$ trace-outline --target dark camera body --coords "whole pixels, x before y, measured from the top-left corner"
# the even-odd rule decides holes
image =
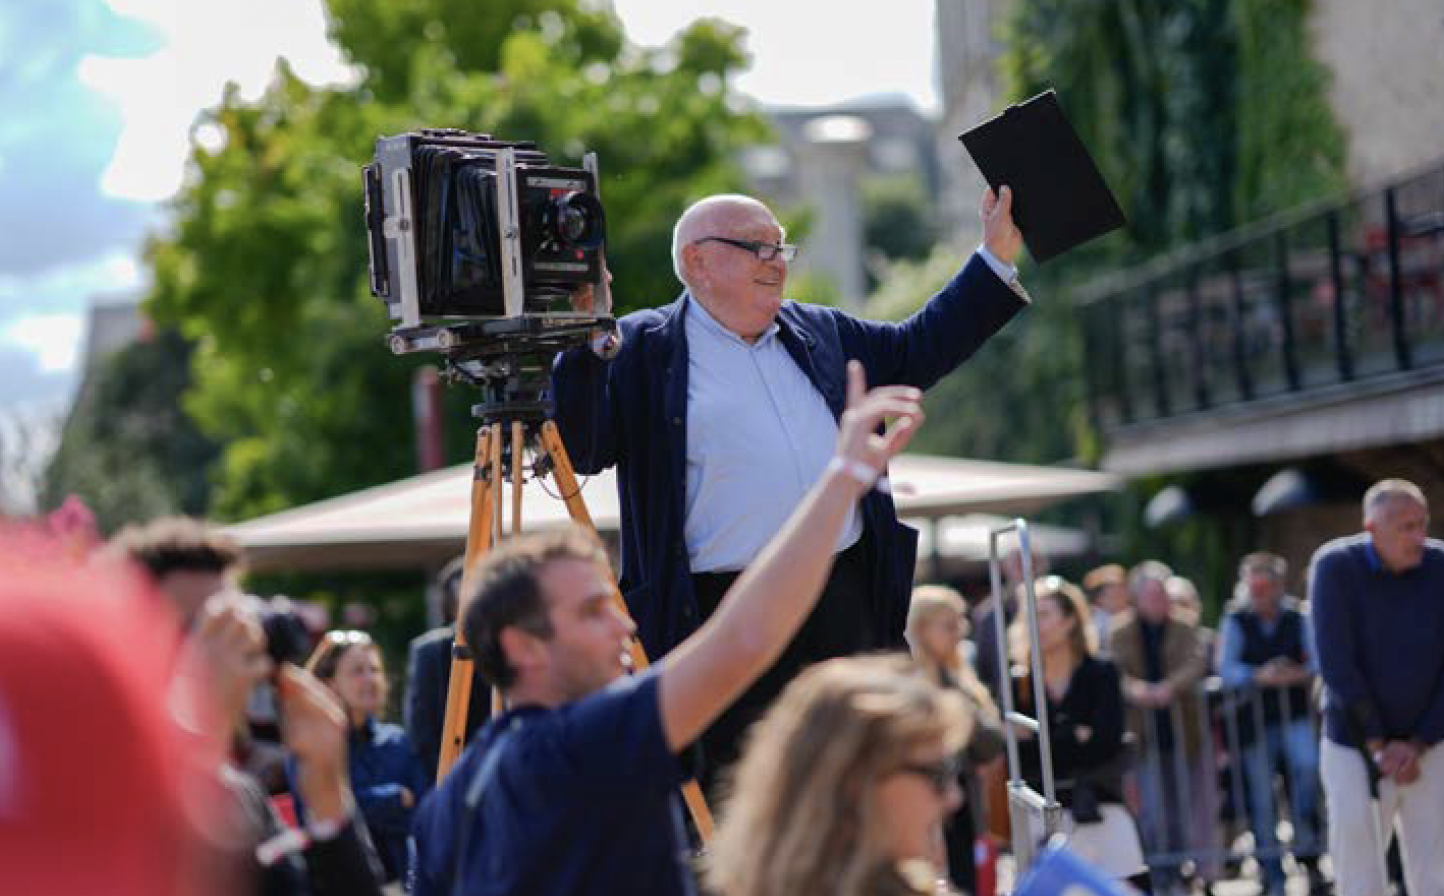
[[[267,653],[278,670],[283,662],[303,666],[311,651],[312,639],[304,621],[287,605],[274,605],[266,602],[259,609],[260,621],[266,640]]]
[[[372,292],[387,303],[392,319],[409,328],[440,319],[546,314],[580,284],[600,282],[606,225],[593,171],[553,166],[534,143],[501,141],[486,135],[454,130],[426,130],[377,139],[375,161],[363,169]]]

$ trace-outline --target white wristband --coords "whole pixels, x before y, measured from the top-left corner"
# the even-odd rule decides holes
[[[879,471],[873,467],[860,461],[852,460],[837,456],[833,456],[826,469],[830,472],[839,471],[847,475],[865,487],[871,488],[878,479]]]

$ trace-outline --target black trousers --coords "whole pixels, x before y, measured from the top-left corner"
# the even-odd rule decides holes
[[[809,665],[827,659],[873,650],[878,644],[874,631],[870,585],[872,581],[866,532],[856,543],[836,556],[833,568],[815,608],[774,665],[757,680],[701,737],[702,781],[710,799],[716,799],[720,775],[740,757],[747,729],[761,716],[792,678]],[[709,618],[740,573],[734,572],[693,574],[692,581],[702,620]]]

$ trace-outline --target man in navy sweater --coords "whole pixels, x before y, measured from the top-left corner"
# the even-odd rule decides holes
[[[1011,215],[1011,192],[1005,187],[982,201],[983,240],[955,278],[917,313],[898,323],[862,320],[832,308],[783,300],[789,265],[797,252],[771,210],[755,199],[729,194],[702,199],[681,214],[673,233],[673,267],[686,290],[676,302],[622,317],[620,351],[609,361],[585,346],[559,354],[552,377],[557,426],[577,471],[591,474],[616,465],[621,511],[621,588],[650,658],[672,650],[711,616],[725,591],[779,529],[827,464],[844,407],[846,362],[859,360],[869,383],[927,388],[959,365],[1028,303],[1013,267],[1023,243]],[[917,532],[899,522],[887,488],[873,489],[850,514],[834,547],[837,562],[817,608],[775,667],[716,724],[704,741],[707,777],[734,761],[742,732],[799,669],[818,660],[880,648],[901,648],[916,552]],[[590,312],[594,297],[585,290],[573,298],[576,309]]]
[[[1330,811],[1329,839],[1339,896],[1382,896],[1387,890],[1381,831],[1385,837],[1398,825],[1408,889],[1412,896],[1444,896],[1444,749],[1436,748],[1444,733],[1444,543],[1427,538],[1428,502],[1416,484],[1391,478],[1370,487],[1363,500],[1365,533],[1328,542],[1314,556],[1310,580],[1312,615],[1324,692],[1324,736],[1321,744],[1320,771]],[[1371,805],[1370,778],[1377,775],[1377,807]]]

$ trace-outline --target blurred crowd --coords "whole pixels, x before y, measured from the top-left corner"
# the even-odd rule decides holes
[[[947,585],[916,587],[905,626],[909,653],[824,661],[799,675],[750,732],[742,758],[720,786],[721,824],[698,868],[710,891],[735,895],[814,891],[792,882],[827,879],[845,893],[995,892],[998,850],[1008,846],[1007,753],[1014,750],[1020,778],[1040,792],[1050,775],[1072,851],[1111,877],[1148,893],[1206,891],[1247,864],[1265,894],[1282,896],[1290,869],[1318,894],[1352,874],[1431,894],[1429,804],[1440,777],[1432,768],[1435,691],[1418,698],[1421,733],[1401,737],[1397,705],[1411,685],[1349,703],[1350,676],[1362,672],[1372,687],[1389,672],[1369,658],[1371,637],[1399,647],[1410,675],[1434,682],[1397,628],[1418,616],[1376,624],[1340,603],[1350,563],[1431,589],[1434,543],[1426,543],[1427,502],[1410,484],[1390,479],[1365,497],[1365,534],[1320,548],[1304,599],[1289,593],[1288,562],[1267,551],[1244,555],[1216,626],[1205,625],[1197,588],[1160,560],[1096,566],[1077,584],[1047,572],[1047,558],[1010,555],[999,564],[1004,588],[969,599]],[[74,506],[42,526],[10,527],[0,539],[0,876],[4,893],[319,893],[451,892],[466,870],[449,807],[473,811],[494,774],[477,750],[459,783],[440,788],[427,820],[418,815],[437,777],[463,573],[459,558],[438,575],[446,625],[417,635],[408,652],[401,725],[388,718],[393,677],[373,636],[358,629],[313,631],[295,607],[239,591],[240,549],[211,525],[178,517],[130,527],[100,545]],[[480,652],[463,738],[468,742],[489,717],[492,680],[513,698],[530,673],[476,613],[463,621]],[[502,555],[481,588],[503,589],[507,561],[544,570],[558,558],[594,562],[600,549],[588,542]],[[527,716],[510,712],[481,739],[499,743]],[[603,680],[581,684],[571,696],[620,691]],[[1396,817],[1406,860],[1385,854]],[[527,613],[515,594],[485,612]],[[428,853],[427,826],[441,826],[445,848]],[[1370,855],[1349,854],[1342,840],[1361,842]],[[1321,675],[1334,697],[1319,711]],[[549,842],[544,849],[564,857],[569,844]],[[607,745],[588,758],[606,766]],[[1009,721],[1009,710],[1039,722]]]

